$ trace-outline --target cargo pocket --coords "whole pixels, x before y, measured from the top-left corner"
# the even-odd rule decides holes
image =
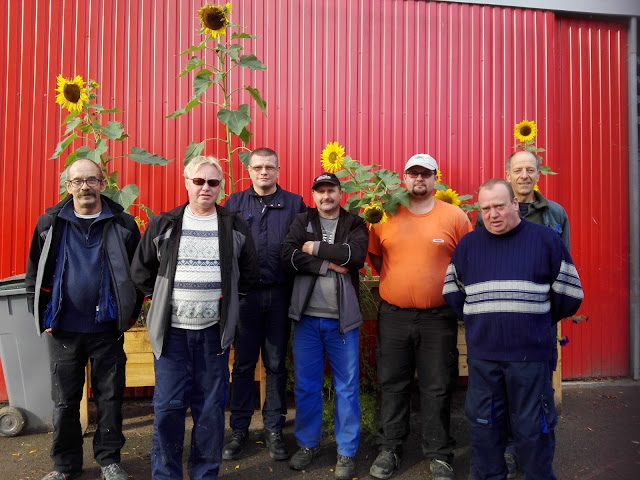
[[[554,430],[554,429],[557,424],[558,418],[557,413],[554,402],[553,395],[542,395],[540,401],[540,429],[541,433],[547,434]]]

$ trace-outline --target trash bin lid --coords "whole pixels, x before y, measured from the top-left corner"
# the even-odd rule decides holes
[[[0,291],[4,291],[20,289],[25,289],[25,274],[21,274],[1,279],[0,280]]]

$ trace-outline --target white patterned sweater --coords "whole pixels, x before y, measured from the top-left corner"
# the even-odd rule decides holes
[[[221,291],[220,255],[218,233],[218,221],[216,212],[209,216],[196,216],[187,205],[183,215],[182,232],[178,252],[177,265],[172,296],[172,314],[171,327],[192,330],[198,330],[210,327],[219,321],[219,310]]]

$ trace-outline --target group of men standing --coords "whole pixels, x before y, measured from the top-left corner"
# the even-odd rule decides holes
[[[388,480],[400,465],[403,445],[409,434],[410,403],[416,369],[420,399],[422,448],[435,480],[454,480],[450,410],[452,393],[458,377],[457,318],[465,320],[470,374],[466,410],[472,434],[472,474],[479,479],[507,478],[510,456],[516,459],[528,479],[552,479],[555,415],[550,375],[554,367],[555,322],[576,312],[582,298],[581,284],[568,251],[569,226],[563,208],[533,191],[540,173],[540,162],[531,152],[518,152],[507,160],[507,180],[486,181],[479,189],[482,228],[474,231],[462,210],[434,198],[438,164],[429,154],[412,155],[403,170],[410,201],[385,222],[368,230],[363,220],[340,207],[342,191],[338,177],[326,172],[312,180],[313,208],[307,208],[300,196],[282,189],[277,182],[280,165],[275,151],[260,147],[250,155],[248,170],[252,186],[230,196],[223,207],[218,204],[223,173],[215,157],[198,156],[183,169],[188,202],[152,218],[142,240],[132,217],[104,195],[105,179],[101,168],[89,159],[76,160],[68,169],[66,185],[69,196],[38,219],[30,250],[26,280],[39,332],[48,333],[54,406],[53,469],[43,480],[69,480],[82,472],[82,434],[78,415],[86,363],[91,360],[92,387],[98,411],[98,426],[94,439],[94,455],[105,480],[123,480],[129,477],[120,464],[125,357],[122,332],[135,322],[144,295],[152,300],[146,323],[155,359],[154,420],[151,459],[152,479],[181,479],[186,409],[191,408],[193,426],[188,467],[190,479],[216,479],[222,459],[239,459],[246,445],[255,402],[254,376],[259,354],[266,370],[266,396],[262,411],[265,443],[273,460],[288,460],[292,469],[305,470],[320,453],[322,417],[322,381],[326,357],[331,367],[335,396],[336,479],[353,478],[360,435],[359,372],[359,273],[367,256],[380,275],[381,301],[378,320],[376,360],[381,392],[379,454],[369,469],[372,476]],[[286,357],[292,318],[294,322],[293,338],[296,414],[294,432],[299,449],[291,456],[282,433],[286,415]],[[230,396],[231,438],[224,445],[225,407],[229,394],[229,346],[236,347]]]

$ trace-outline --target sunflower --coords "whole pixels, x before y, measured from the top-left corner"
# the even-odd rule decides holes
[[[533,140],[537,134],[537,128],[535,122],[531,121],[524,120],[516,125],[514,131],[514,137],[522,142],[528,142]]]
[[[442,175],[441,170],[438,169],[436,175],[436,182],[438,183],[442,181]]]
[[[200,18],[203,32],[210,35],[214,38],[226,34],[226,28],[229,23],[228,15],[232,9],[232,5],[229,3],[223,6],[206,4],[197,12]]]
[[[372,224],[380,223],[381,224],[386,223],[387,219],[387,215],[381,205],[375,203],[371,203],[366,206],[363,213],[364,219],[367,223]]]
[[[540,192],[540,190],[537,183],[536,185],[535,183],[534,188],[533,190],[536,191]]]
[[[458,198],[458,193],[450,188],[446,190],[439,190],[435,193],[434,197],[444,202],[449,203],[455,206],[459,206],[461,202]]]
[[[57,86],[59,87],[54,90],[58,93],[56,97],[56,103],[60,104],[63,108],[67,108],[69,112],[80,111],[82,110],[84,103],[88,101],[88,98],[84,82],[81,76],[76,76],[73,80],[64,78],[62,75],[58,75],[57,80]]]
[[[337,142],[330,142],[322,152],[321,156],[322,160],[321,163],[325,171],[330,173],[334,173],[342,168],[342,163],[345,152],[344,148]]]

